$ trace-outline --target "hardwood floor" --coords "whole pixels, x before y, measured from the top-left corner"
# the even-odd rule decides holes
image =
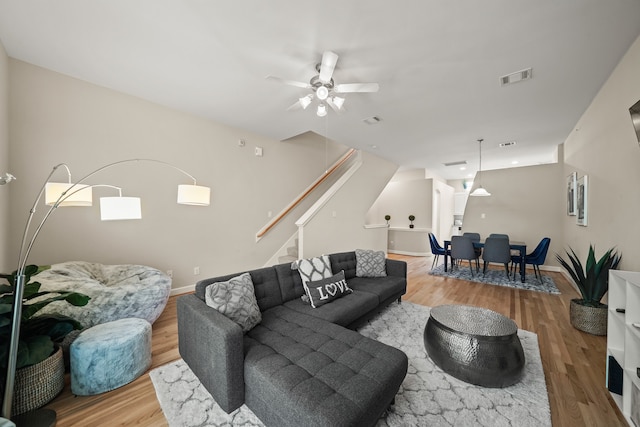
[[[560,427],[586,426],[611,427],[627,425],[611,398],[605,386],[606,337],[596,337],[576,330],[569,324],[569,301],[578,294],[560,273],[544,272],[553,277],[563,295],[552,295],[540,292],[524,291],[428,275],[431,258],[402,256],[391,254],[391,258],[405,260],[408,264],[408,290],[404,300],[429,306],[444,304],[467,304],[489,308],[513,319],[520,328],[537,333],[549,396],[553,426]],[[58,426],[167,426],[166,421],[159,406],[149,375],[145,374],[130,384],[108,393],[89,397],[76,397],[71,394],[68,379],[64,391],[47,406],[58,413]],[[176,297],[171,297],[165,310],[153,326],[152,369],[179,358],[177,343]]]

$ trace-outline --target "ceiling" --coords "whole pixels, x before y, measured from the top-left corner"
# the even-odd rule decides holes
[[[310,130],[346,145],[376,153],[406,168],[424,168],[447,179],[459,179],[476,172],[478,165],[478,138],[483,138],[483,169],[539,164],[554,161],[557,145],[563,142],[622,56],[640,33],[640,0],[456,0],[368,1],[247,0],[0,0],[0,39],[10,57],[245,130],[283,140]],[[308,83],[326,49],[340,55],[333,76],[336,83],[377,82],[381,87],[378,93],[346,94],[345,113],[318,118],[313,110],[286,111],[289,106],[309,91],[264,79],[269,75]],[[533,79],[501,87],[498,77],[531,67]],[[467,171],[442,163],[469,161]],[[362,121],[375,115],[382,120],[373,126]],[[497,145],[511,140],[517,143],[505,149]]]

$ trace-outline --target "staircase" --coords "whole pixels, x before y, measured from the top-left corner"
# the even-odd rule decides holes
[[[278,258],[278,262],[279,264],[291,262],[296,261],[298,258],[299,245],[298,247],[299,239],[295,237],[294,241],[294,245],[292,246],[288,246],[286,249],[286,255],[280,256]]]

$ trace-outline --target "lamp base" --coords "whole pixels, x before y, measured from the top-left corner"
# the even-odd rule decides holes
[[[50,409],[38,409],[36,410],[27,412],[13,417],[11,421],[18,427],[52,427],[56,425],[56,412]]]

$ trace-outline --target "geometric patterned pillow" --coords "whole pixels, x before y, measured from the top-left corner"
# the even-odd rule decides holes
[[[341,272],[329,278],[318,280],[320,281],[311,281],[307,282],[306,287],[307,288],[310,298],[312,308],[317,308],[352,292],[352,290],[348,286],[345,279],[344,270],[341,271]]]
[[[215,282],[205,288],[205,301],[207,305],[217,310],[231,320],[239,324],[245,333],[261,322],[261,313],[255,296],[253,283],[249,273],[243,273],[242,275],[232,278],[225,282]]]
[[[304,286],[309,281],[319,280],[331,277],[333,274],[329,257],[330,256],[325,255],[318,257],[298,260],[292,263],[291,269],[297,269],[301,277]]]
[[[384,251],[378,251],[357,249],[355,250],[356,260],[356,277],[383,277],[387,276],[386,271],[386,263]]]

